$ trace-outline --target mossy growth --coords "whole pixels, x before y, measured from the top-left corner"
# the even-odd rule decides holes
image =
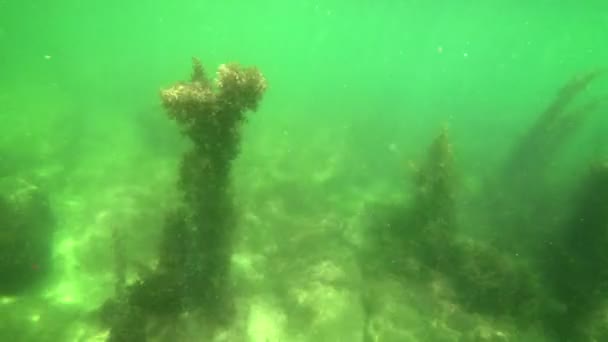
[[[443,129],[433,140],[421,165],[413,170],[411,200],[397,203],[384,203],[371,208],[368,237],[367,242],[361,252],[362,264],[365,272],[379,277],[386,272],[405,277],[424,277],[423,269],[432,270],[437,263],[443,262],[441,256],[448,252],[455,235],[455,200],[454,159],[447,129]],[[421,270],[420,265],[425,266]]]
[[[105,310],[112,317],[104,319],[112,326],[112,333],[119,337],[124,317],[134,317],[142,322],[147,315],[171,315],[175,317],[185,311],[199,311],[208,319],[209,327],[229,323],[234,311],[230,290],[230,261],[236,223],[230,188],[231,166],[239,151],[241,126],[245,121],[247,111],[255,111],[266,89],[266,80],[256,68],[245,68],[235,63],[219,66],[214,82],[208,78],[200,61],[194,58],[190,81],[178,83],[160,92],[162,103],[169,118],[175,120],[184,134],[192,143],[191,148],[183,154],[180,166],[178,186],[183,200],[167,215],[161,239],[158,267],[150,273],[124,291],[125,295],[107,303]]]
[[[443,128],[433,140],[427,151],[425,159],[419,168],[414,168],[413,181],[413,194],[411,203],[407,207],[406,211],[399,214],[400,218],[395,218],[395,223],[401,226],[402,231],[399,235],[402,240],[402,248],[414,252],[416,258],[431,268],[435,268],[446,261],[444,256],[451,253],[452,245],[456,235],[456,216],[455,209],[456,179],[454,171],[454,157],[447,129]]]
[[[435,264],[434,269],[442,274],[455,290],[455,297],[461,305],[469,311],[517,322],[521,325],[530,325],[540,321],[540,307],[547,303],[546,297],[542,293],[538,277],[527,264],[521,263],[489,244],[471,239],[460,238],[452,241],[442,253],[442,262]]]
[[[183,263],[185,294],[191,305],[201,306],[210,313],[210,317],[223,317],[231,308],[228,281],[232,248],[232,236],[235,229],[235,215],[230,192],[231,164],[238,154],[240,142],[240,129],[247,111],[255,111],[267,87],[266,80],[256,68],[244,68],[235,63],[221,65],[218,69],[215,81],[209,80],[199,60],[194,59],[190,83],[180,83],[161,91],[161,99],[169,117],[175,120],[193,143],[191,150],[185,153],[181,163],[179,184],[184,200],[183,210],[184,226],[182,233],[187,254],[176,259]],[[174,263],[176,258],[165,252],[163,263]]]
[[[415,169],[414,180],[414,196],[409,215],[412,221],[410,226],[419,228],[427,232],[429,228],[445,230],[447,232],[453,232],[455,225],[455,186],[454,163],[452,148],[449,138],[447,128],[444,128],[438,136],[434,139],[427,152],[426,159],[419,169]]]
[[[549,262],[549,280],[555,297],[565,309],[548,318],[549,327],[561,337],[567,337],[571,341],[581,340],[586,334],[585,329],[608,294],[608,237],[608,163],[600,163],[593,167],[582,183],[569,220],[565,224],[562,237],[554,244],[553,248],[546,250],[550,254],[545,257]]]
[[[495,176],[487,179],[485,190],[477,197],[480,215],[493,229],[489,234],[499,243],[501,248],[524,256],[536,258],[543,247],[542,241],[556,228],[556,222],[562,219],[567,204],[563,202],[565,192],[570,185],[566,181],[562,170],[568,170],[557,163],[564,154],[565,148],[589,117],[607,103],[605,95],[592,95],[587,90],[603,75],[604,71],[596,70],[572,78],[566,82],[553,99],[534,121],[532,125],[515,144]]]
[[[167,214],[161,239],[159,263],[155,271],[131,286],[128,300],[133,305],[148,313],[160,315],[175,315],[186,309],[185,300],[187,264],[190,251],[188,240],[190,236],[186,228],[183,210],[176,210]]]
[[[572,136],[589,115],[600,107],[607,100],[601,96],[585,101],[576,101],[596,79],[602,75],[602,71],[596,70],[572,78],[559,90],[556,97],[539,116],[533,125],[517,144],[509,156],[504,169],[505,184],[508,179],[510,186],[521,186],[525,192],[528,186],[540,181],[544,174],[564,145]]]
[[[443,129],[439,135],[435,137],[427,152],[425,159],[419,168],[415,168],[413,178],[413,195],[410,203],[398,203],[374,208],[372,214],[375,220],[371,223],[373,231],[370,235],[370,255],[377,253],[386,254],[386,258],[392,260],[390,264],[399,267],[403,260],[411,257],[415,254],[430,264],[434,256],[438,255],[442,244],[451,241],[455,228],[454,196],[455,184],[453,173],[453,158],[451,145],[449,141],[447,129]]]
[[[52,247],[52,239],[54,228],[54,220],[47,196],[44,192],[34,185],[24,182],[15,182],[8,193],[0,198],[0,295],[19,295],[39,284],[49,273],[51,269]]]
[[[456,215],[456,199],[457,185],[452,147],[449,141],[448,132],[444,129],[433,141],[428,150],[425,161],[414,173],[412,203],[397,205],[377,215],[384,217],[374,229],[372,251],[366,257],[382,254],[384,263],[390,266],[389,272],[402,276],[405,281],[416,279],[425,282],[439,276],[454,290],[454,300],[468,311],[510,320],[517,316],[523,324],[538,320],[539,314],[538,308],[542,299],[536,276],[527,266],[516,262],[496,248],[489,244],[462,236],[458,231]]]

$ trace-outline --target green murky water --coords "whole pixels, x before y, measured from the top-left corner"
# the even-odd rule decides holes
[[[608,166],[608,97],[607,62],[608,5],[602,2],[552,1],[236,1],[0,1],[0,340],[34,341],[608,341],[608,274]],[[256,112],[242,110],[222,101],[227,77],[220,65],[231,62],[257,67],[268,83]],[[210,117],[243,114],[246,120],[229,127],[192,116],[189,123],[170,121],[171,106],[158,95],[179,81],[197,91],[212,91],[211,108],[187,107],[186,114]],[[221,80],[208,88],[190,78],[192,57],[200,58],[209,79]],[[226,159],[218,156],[234,147],[238,153]]]

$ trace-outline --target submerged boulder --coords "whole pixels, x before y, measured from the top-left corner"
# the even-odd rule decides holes
[[[51,265],[52,248],[53,219],[47,196],[39,188],[26,182],[21,181],[6,187],[2,187],[3,191],[0,195],[0,273],[2,277],[0,284],[0,295],[17,295],[31,288],[37,284],[49,273]],[[10,188],[9,192],[4,188]]]

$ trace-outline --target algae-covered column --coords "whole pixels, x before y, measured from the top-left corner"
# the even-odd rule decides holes
[[[162,102],[170,118],[174,119],[193,144],[190,150],[184,154],[180,165],[179,186],[184,198],[183,218],[184,250],[174,250],[179,256],[161,255],[161,263],[177,258],[185,258],[183,274],[184,296],[190,305],[200,306],[212,317],[224,316],[231,311],[228,276],[232,246],[232,236],[235,229],[234,210],[229,188],[230,184],[231,163],[238,155],[240,140],[240,126],[246,120],[246,111],[255,111],[266,89],[266,80],[256,68],[244,68],[237,64],[224,64],[219,67],[214,82],[208,79],[199,60],[194,59],[192,76],[190,82],[179,83],[161,91]]]

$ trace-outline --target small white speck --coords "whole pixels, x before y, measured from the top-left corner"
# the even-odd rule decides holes
[[[45,55],[44,58],[45,60],[49,60],[53,57],[50,55]]]
[[[470,55],[466,52],[464,52],[463,55],[464,58],[466,58]]]

